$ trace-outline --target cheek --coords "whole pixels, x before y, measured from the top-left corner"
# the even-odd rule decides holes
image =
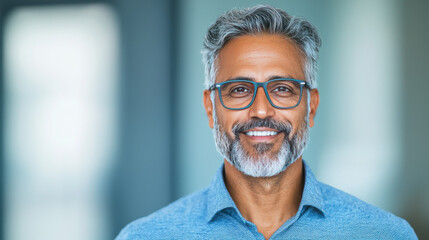
[[[306,119],[308,115],[307,112],[307,108],[306,104],[297,115],[297,118],[295,119],[294,128],[294,132],[295,132],[299,129],[301,129],[304,125],[306,123],[307,119]]]
[[[292,131],[291,136],[295,134],[305,121],[307,108],[304,104],[302,108],[301,104],[299,107],[292,109],[288,110],[284,110],[284,112],[279,113],[279,120],[283,121],[287,121],[291,123],[293,128],[293,133]]]
[[[246,120],[240,118],[244,118],[241,116],[245,116],[244,110],[238,111],[225,109],[220,103],[216,105],[215,112],[217,120],[217,122],[221,128],[222,129],[231,135],[232,135],[232,129],[235,124],[241,122],[245,122]]]

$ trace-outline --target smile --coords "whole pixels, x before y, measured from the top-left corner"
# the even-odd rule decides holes
[[[251,136],[273,136],[278,134],[278,132],[274,131],[250,131],[246,132],[246,135]]]

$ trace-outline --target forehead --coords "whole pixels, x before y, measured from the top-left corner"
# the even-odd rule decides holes
[[[261,34],[257,35],[246,35],[235,38],[229,41],[220,51],[217,61],[218,73],[217,71],[216,82],[222,82],[231,79],[242,77],[261,82],[269,80],[273,77],[286,77],[304,80],[305,78],[303,63],[303,58],[300,50],[292,41],[282,36],[273,34]]]

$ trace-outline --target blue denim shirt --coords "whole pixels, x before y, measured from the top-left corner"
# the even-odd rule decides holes
[[[299,208],[296,214],[288,220],[272,235],[270,239],[418,239],[410,225],[404,220],[390,213],[368,204],[348,194],[317,181],[309,167],[304,162],[305,180],[303,194]],[[125,227],[115,240],[149,239],[265,239],[263,235],[257,231],[256,225],[243,218],[225,187],[223,173],[223,164],[218,171],[209,187],[193,194],[180,199],[146,217],[136,220]]]

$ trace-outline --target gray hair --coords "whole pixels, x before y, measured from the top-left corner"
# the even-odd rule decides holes
[[[296,44],[303,54],[305,60],[304,67],[305,77],[311,89],[317,87],[317,64],[319,48],[321,45],[321,40],[315,27],[310,23],[304,19],[292,16],[282,10],[265,5],[260,5],[242,10],[232,10],[219,17],[215,23],[209,28],[204,41],[204,45],[202,50],[203,60],[205,67],[205,87],[208,88],[215,83],[217,70],[216,65],[216,61],[220,51],[225,45],[230,40],[243,35],[253,35],[263,33],[282,35],[291,40]]]

